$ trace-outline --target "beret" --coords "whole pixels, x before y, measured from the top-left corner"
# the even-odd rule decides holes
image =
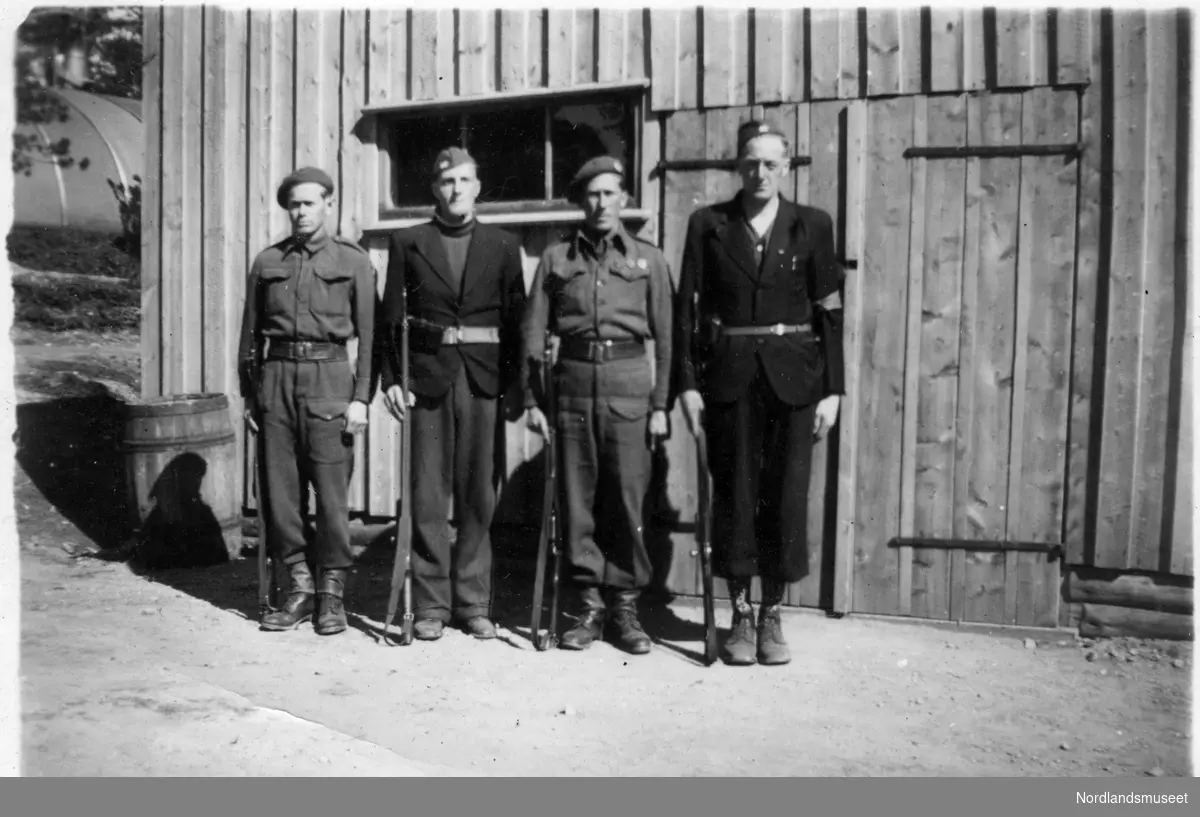
[[[435,178],[442,172],[464,164],[476,164],[475,159],[464,149],[457,147],[450,147],[439,152],[435,159],[432,172]]]
[[[287,197],[293,187],[300,184],[309,183],[316,183],[322,185],[328,193],[332,193],[334,189],[334,182],[328,174],[319,168],[311,167],[305,167],[295,171],[286,177],[280,185],[277,192],[277,201],[281,207],[287,209]]]
[[[589,181],[597,176],[608,173],[613,173],[624,176],[625,166],[621,160],[611,156],[600,156],[590,159],[581,166],[569,183],[566,191],[568,198],[573,198]]]
[[[755,138],[765,135],[775,135],[786,140],[787,136],[777,127],[764,121],[756,120],[751,120],[740,125],[737,132],[737,150],[739,155],[748,142]]]

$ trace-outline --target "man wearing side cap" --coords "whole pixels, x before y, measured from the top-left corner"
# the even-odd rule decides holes
[[[605,156],[587,161],[574,176],[567,194],[584,211],[585,221],[567,240],[547,247],[536,271],[522,332],[528,425],[546,436],[550,428],[538,401],[545,400],[540,378],[547,329],[560,339],[554,373],[558,401],[555,408],[565,509],[566,552],[572,579],[580,591],[582,612],[576,626],[564,634],[560,646],[581,651],[603,637],[606,619],[614,625],[617,643],[632,654],[648,653],[652,644],[638,621],[637,600],[651,578],[651,564],[645,546],[643,508],[651,471],[651,445],[666,434],[672,336],[671,284],[666,260],[656,248],[627,234],[619,219],[625,201],[624,168],[619,160]],[[646,340],[655,340],[653,366],[647,354]],[[606,507],[613,509],[601,518],[597,511]]]
[[[247,427],[261,435],[259,452],[265,462],[261,502],[267,523],[267,545],[287,567],[290,575],[289,594],[282,608],[267,615],[260,626],[267,631],[291,630],[316,616],[316,632],[325,635],[341,633],[347,625],[343,602],[346,577],[353,562],[349,534],[348,491],[353,459],[353,436],[365,429],[373,382],[371,360],[376,304],[376,273],[365,250],[352,241],[331,234],[326,223],[334,200],[334,184],[325,171],[305,167],[289,175],[278,188],[277,201],[289,214],[293,235],[258,254],[248,276],[239,354],[240,390],[246,401]],[[316,493],[316,523],[312,554],[307,553],[301,512],[310,482]],[[346,343],[358,337],[356,361],[350,362]],[[318,567],[319,583],[315,583],[308,561]]]
[[[508,387],[519,380],[519,329],[526,296],[519,244],[513,235],[476,221],[475,204],[481,188],[476,161],[464,150],[454,147],[442,150],[434,160],[432,187],[437,204],[433,221],[398,231],[391,236],[383,308],[385,350],[381,381],[387,408],[401,422],[411,422],[413,485],[413,601],[416,638],[433,642],[442,636],[445,625],[456,619],[467,633],[482,640],[497,637],[491,618],[492,546],[489,532],[495,508],[504,426],[500,403]],[[406,314],[409,320],[410,384],[406,395],[396,368],[401,325]],[[458,529],[452,542],[449,521],[452,501]]]
[[[835,256],[832,220],[826,212],[787,201],[778,193],[791,168],[787,136],[765,122],[745,122],[738,130],[738,166],[743,188],[733,199],[697,210],[690,218],[685,240],[677,299],[676,390],[690,429],[705,428],[714,487],[713,538],[715,572],[728,581],[733,609],[733,627],[724,647],[724,659],[732,665],[788,663],[791,656],[780,625],[779,607],[787,585],[807,574],[807,503],[812,446],[836,421],[843,384],[841,270]],[[751,579],[761,577],[763,596],[756,627],[749,597]]]

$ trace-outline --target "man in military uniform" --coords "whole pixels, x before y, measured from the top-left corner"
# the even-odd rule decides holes
[[[834,424],[843,388],[841,270],[835,256],[832,220],[826,212],[789,202],[778,193],[791,168],[786,136],[766,123],[748,122],[739,128],[737,142],[742,189],[733,199],[697,210],[690,218],[684,247],[677,304],[676,385],[690,429],[704,428],[711,447],[709,459],[714,484],[713,535],[715,571],[729,582],[733,611],[732,631],[724,646],[725,660],[733,665],[787,663],[791,656],[780,626],[779,607],[787,584],[807,574],[807,506],[812,444]],[[756,628],[749,598],[751,578],[761,576],[763,596]]]
[[[411,421],[414,482],[413,604],[417,639],[440,639],[445,625],[454,617],[477,639],[495,638],[491,615],[492,550],[490,535],[503,449],[501,401],[508,387],[519,380],[520,322],[526,300],[519,242],[507,232],[476,222],[475,203],[481,189],[476,162],[465,150],[455,147],[441,151],[434,161],[432,188],[438,205],[433,220],[392,234],[383,304],[387,349],[381,368],[387,408],[400,422]],[[407,314],[410,328],[410,381],[407,394],[398,379],[400,326]],[[449,527],[452,500],[458,529],[452,542]]]
[[[647,653],[651,645],[637,618],[637,599],[651,579],[651,564],[645,547],[643,509],[651,471],[651,445],[666,434],[672,338],[671,284],[666,260],[656,248],[627,234],[618,217],[626,199],[622,162],[607,156],[586,161],[572,181],[567,195],[584,211],[585,221],[567,240],[552,245],[543,253],[535,275],[523,329],[528,424],[545,436],[550,432],[547,420],[538,403],[545,393],[539,378],[548,330],[559,338],[554,374],[558,400],[555,409],[565,509],[566,550],[572,579],[580,590],[582,613],[576,626],[563,635],[561,647],[579,650],[602,638],[610,606],[618,643],[633,654]],[[604,507],[616,508],[598,524],[597,510]],[[655,340],[653,366],[646,349],[647,339]]]
[[[289,213],[292,236],[262,251],[253,262],[247,284],[239,354],[240,389],[246,401],[246,425],[261,436],[260,454],[265,462],[260,507],[266,516],[266,543],[290,572],[290,591],[283,608],[264,617],[262,630],[290,630],[316,616],[316,633],[333,635],[347,629],[343,598],[347,573],[352,564],[347,496],[353,460],[353,436],[365,429],[372,392],[371,360],[376,303],[376,275],[366,251],[350,240],[330,234],[327,223],[334,200],[334,185],[327,173],[315,168],[303,168],[289,175],[278,188],[277,201]],[[310,482],[316,493],[316,523],[312,554],[307,554],[301,510]],[[358,337],[356,361],[351,366],[346,342]],[[319,587],[310,571],[309,558],[319,571]]]

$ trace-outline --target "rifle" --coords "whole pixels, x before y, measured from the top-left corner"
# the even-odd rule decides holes
[[[396,505],[396,547],[387,612],[383,628],[383,642],[390,644],[389,629],[397,613],[401,583],[404,591],[404,610],[402,618],[400,644],[407,646],[413,642],[413,629],[411,551],[412,531],[411,500],[411,432],[412,420],[409,414],[408,396],[409,382],[409,333],[408,318],[405,314],[401,326],[400,359],[399,363],[402,398],[404,402],[404,420],[401,424],[400,447],[400,490]]]
[[[556,397],[553,386],[553,366],[550,336],[547,335],[542,367],[544,392],[546,396],[548,433],[545,446],[546,477],[544,490],[542,526],[540,532],[536,568],[530,636],[538,651],[544,651],[556,645],[558,641],[557,627],[561,553],[559,531],[559,512],[557,486],[557,444],[555,424],[553,420]],[[547,631],[543,636],[541,630],[543,607],[544,584],[548,551],[552,552],[553,559],[550,615]]]
[[[696,440],[698,501],[696,530],[697,552],[700,559],[705,629],[705,663],[711,665],[717,660],[717,644],[713,579],[711,555],[711,487],[707,453],[707,439],[702,423],[698,423],[695,433]],[[693,364],[698,370],[702,365],[702,359],[715,342],[720,328],[719,318],[715,315],[706,323],[701,316],[701,301],[698,288],[692,299]]]
[[[703,428],[698,428],[696,435],[698,494],[698,507],[696,529],[698,554],[700,558],[703,596],[705,631],[705,660],[708,665],[712,665],[717,659],[717,644],[713,579],[711,556],[711,506],[706,437]]]
[[[265,510],[262,488],[263,451],[264,446],[261,429],[256,434],[254,474],[254,482],[258,522],[258,540],[257,559],[259,590],[259,601],[260,617],[264,617],[277,609],[277,586],[275,580],[275,559],[268,553],[267,516]]]

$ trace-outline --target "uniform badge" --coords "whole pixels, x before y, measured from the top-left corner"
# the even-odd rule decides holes
[[[793,256],[792,261],[792,270],[795,271],[798,269],[798,256]]]
[[[648,264],[644,258],[639,258],[637,262],[637,266],[643,270],[648,269]]]

